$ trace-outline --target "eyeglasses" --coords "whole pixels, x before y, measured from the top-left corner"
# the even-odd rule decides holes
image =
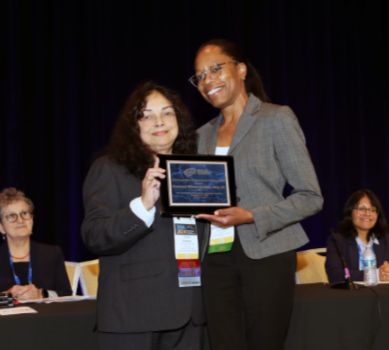
[[[156,123],[157,117],[155,114],[147,114],[145,115],[138,119],[142,124],[147,125],[152,125]],[[160,115],[160,117],[164,119],[165,121],[171,119],[169,120],[174,120],[170,118],[177,116],[172,108],[169,108],[169,110],[163,111]]]
[[[10,223],[16,222],[18,219],[19,215],[24,220],[28,220],[32,218],[33,216],[33,214],[29,211],[23,211],[18,214],[16,213],[12,213],[5,216],[5,219]]]
[[[229,63],[239,64],[239,62],[235,61],[229,61],[225,62],[213,64],[206,70],[202,73],[196,74],[189,78],[189,82],[195,87],[197,87],[205,82],[205,75],[207,75],[210,79],[214,79],[218,78],[221,74],[223,66]]]
[[[376,215],[380,212],[375,208],[358,207],[356,207],[353,209],[357,210],[359,214],[366,214],[368,212],[371,214]]]

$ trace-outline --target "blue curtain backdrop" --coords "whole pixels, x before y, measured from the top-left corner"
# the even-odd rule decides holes
[[[216,111],[206,104],[187,80],[193,73],[193,61],[197,48],[205,41],[218,36],[234,40],[244,47],[261,74],[272,102],[291,106],[296,113],[306,136],[308,148],[317,172],[325,200],[323,212],[302,222],[311,241],[304,249],[325,246],[329,227],[336,227],[343,205],[352,192],[361,188],[370,188],[379,195],[388,216],[389,212],[389,2],[385,0],[344,0],[322,1],[303,0],[221,1],[144,0],[32,1],[2,0],[0,6],[1,40],[1,132],[0,143],[1,157],[0,188],[13,186],[23,190],[36,203],[34,237],[38,241],[62,245],[67,260],[81,261],[94,257],[84,248],[80,235],[80,227],[83,217],[82,184],[94,156],[108,141],[117,117],[131,91],[142,80],[153,79],[179,91],[190,108],[197,127],[216,115]]]

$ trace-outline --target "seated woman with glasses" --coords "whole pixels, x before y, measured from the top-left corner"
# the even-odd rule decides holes
[[[14,188],[6,188],[0,194],[0,230],[3,236],[4,241],[0,248],[0,292],[7,292],[12,294],[15,299],[20,300],[39,299],[47,297],[65,296],[73,294],[66,271],[62,251],[58,246],[51,246],[34,242],[29,238],[32,233],[33,221],[33,212],[34,206],[31,200],[24,195],[24,193]]]
[[[348,267],[352,281],[363,281],[363,270],[362,255],[367,246],[370,245],[375,253],[377,261],[377,274],[380,281],[389,281],[389,241],[387,223],[380,201],[372,191],[368,190],[359,190],[351,196],[344,207],[342,220],[339,225],[339,233],[334,234],[336,241]],[[331,283],[344,281],[345,277],[343,265],[340,257],[331,235],[327,242],[327,257],[325,266],[329,281]]]

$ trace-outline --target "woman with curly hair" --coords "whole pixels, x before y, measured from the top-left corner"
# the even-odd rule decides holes
[[[202,349],[204,315],[201,288],[178,288],[178,267],[174,252],[173,223],[171,218],[161,218],[159,200],[161,179],[165,178],[165,170],[159,167],[158,153],[197,154],[196,137],[189,112],[177,94],[152,82],[147,82],[139,87],[130,97],[117,123],[110,143],[105,151],[105,155],[94,162],[84,183],[85,218],[82,227],[82,235],[85,243],[90,250],[99,255],[100,267],[98,294],[98,325],[100,349]]]
[[[29,238],[32,233],[33,223],[33,214],[34,206],[32,201],[26,197],[24,193],[14,188],[6,188],[0,194],[0,230],[3,236],[4,241],[0,248],[0,292],[7,292],[12,294],[15,299],[20,300],[39,299],[47,297],[67,296],[72,294],[68,277],[65,268],[62,250],[57,246],[52,246],[35,242]]]
[[[370,245],[375,253],[377,261],[377,276],[379,281],[389,281],[389,242],[387,222],[380,202],[376,195],[369,189],[355,191],[349,199],[346,204],[343,211],[343,216],[338,228],[339,232],[335,234],[335,239],[339,247],[349,269],[352,281],[363,281],[363,270],[362,255],[367,246]],[[327,257],[325,266],[328,278],[331,283],[345,281],[343,265],[332,236],[329,236],[327,243]]]

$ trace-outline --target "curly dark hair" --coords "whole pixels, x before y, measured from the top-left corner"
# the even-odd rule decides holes
[[[347,237],[355,237],[358,235],[352,221],[352,211],[358,204],[361,199],[366,196],[368,197],[370,201],[372,206],[378,210],[378,216],[377,221],[375,225],[369,232],[367,237],[368,241],[373,233],[378,240],[383,237],[387,234],[388,230],[387,222],[385,216],[382,206],[377,196],[370,190],[366,189],[363,190],[359,190],[352,194],[346,203],[344,208],[341,222],[339,224],[338,229],[340,233]]]
[[[249,59],[243,50],[235,43],[226,39],[211,39],[200,46],[197,52],[197,54],[206,46],[216,46],[220,48],[221,52],[231,57],[232,59],[245,64],[247,68],[247,73],[245,81],[245,86],[247,93],[251,93],[257,97],[264,102],[270,102],[265,90],[263,84],[262,80],[257,70],[251,63]]]
[[[147,97],[154,92],[158,92],[171,102],[175,111],[179,130],[178,135],[173,145],[172,150],[173,154],[197,154],[197,136],[189,110],[182,101],[178,93],[156,83],[151,80],[140,85],[131,95],[127,102],[123,111],[118,119],[111,138],[110,142],[103,152],[107,156],[118,163],[124,166],[128,172],[141,179],[143,178],[148,168],[153,167],[155,152],[148,147],[141,139],[138,121],[143,115],[143,111],[146,105]]]

